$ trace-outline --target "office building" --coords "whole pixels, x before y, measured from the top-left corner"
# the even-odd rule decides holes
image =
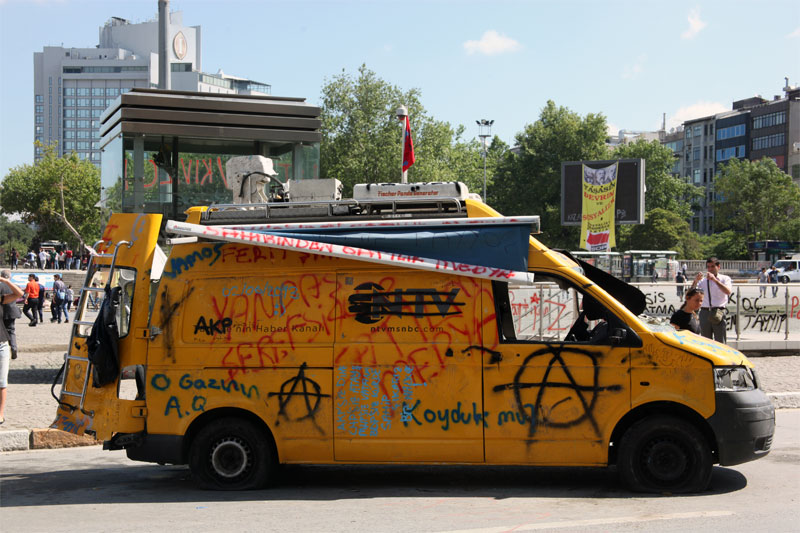
[[[56,142],[58,155],[74,152],[100,166],[99,117],[120,95],[134,88],[156,88],[158,84],[158,23],[156,19],[136,24],[119,17],[111,17],[99,31],[99,44],[93,48],[82,48],[45,46],[42,51],[34,53],[34,140],[47,144]],[[201,26],[184,26],[181,12],[172,12],[170,16],[168,47],[171,75],[171,88],[175,90],[227,94],[270,95],[270,85],[222,73],[210,74],[202,71]],[[35,147],[35,161],[41,159],[42,147]]]

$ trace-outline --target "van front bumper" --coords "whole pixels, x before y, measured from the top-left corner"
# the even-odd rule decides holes
[[[763,457],[769,453],[775,428],[775,410],[770,400],[761,389],[747,391],[716,391],[716,411],[708,420],[716,438],[718,449],[718,461],[721,466],[729,466],[744,463]]]

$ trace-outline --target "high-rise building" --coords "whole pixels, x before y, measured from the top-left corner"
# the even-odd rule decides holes
[[[42,52],[34,52],[34,140],[47,144],[56,142],[59,156],[74,151],[81,158],[100,165],[99,132],[99,119],[101,114],[120,95],[135,87],[154,88],[158,86],[158,20],[152,20],[141,23],[133,23],[120,17],[111,17],[99,31],[99,44],[94,48],[44,47]],[[173,90],[234,94],[270,95],[270,85],[239,77],[201,72],[201,26],[183,26],[181,12],[172,12],[169,17],[168,48],[171,74],[170,83]],[[34,155],[37,162],[41,157],[42,147],[36,146]]]

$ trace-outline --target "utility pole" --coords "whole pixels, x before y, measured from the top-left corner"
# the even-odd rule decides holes
[[[483,190],[483,200],[486,204],[487,172],[486,168],[487,154],[487,140],[491,135],[491,130],[494,120],[481,119],[476,121],[479,127],[479,138],[481,139],[483,151],[482,152],[484,163]]]

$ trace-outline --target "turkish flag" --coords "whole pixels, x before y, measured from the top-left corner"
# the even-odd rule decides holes
[[[403,160],[402,168],[403,172],[407,171],[410,166],[414,164],[415,160],[413,142],[411,134],[409,117],[405,116],[405,132],[404,137]]]

